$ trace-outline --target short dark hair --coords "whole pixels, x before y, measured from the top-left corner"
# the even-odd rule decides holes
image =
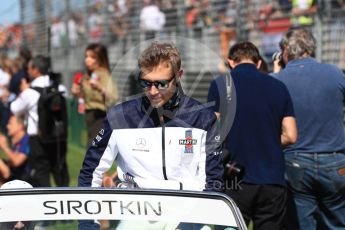
[[[38,55],[31,59],[32,67],[37,68],[42,75],[47,75],[49,72],[49,63],[47,58],[42,55]]]
[[[229,51],[228,56],[229,59],[234,61],[234,62],[238,63],[245,59],[247,59],[252,60],[256,65],[261,59],[261,57],[258,48],[252,43],[248,41],[243,41],[245,42],[240,42],[232,46]]]
[[[86,51],[90,51],[94,52],[95,55],[98,63],[99,63],[100,66],[106,69],[110,72],[110,66],[109,61],[107,48],[102,44],[98,43],[92,43],[87,46]]]
[[[155,67],[159,65],[162,62],[169,62],[174,72],[180,70],[181,66],[181,59],[180,54],[176,47],[173,43],[155,41],[155,42],[151,43],[150,46],[145,49],[141,54],[138,60],[138,65],[140,69],[146,69],[150,70]]]

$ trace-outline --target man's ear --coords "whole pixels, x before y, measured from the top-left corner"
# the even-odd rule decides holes
[[[231,68],[234,69],[236,65],[236,63],[232,60],[231,59],[227,59],[228,62]]]
[[[176,79],[176,81],[179,82],[181,80],[183,72],[183,69],[181,69],[177,72],[176,76],[177,74]]]
[[[256,68],[259,69],[260,69],[260,68],[262,64],[262,60],[259,60],[256,65]]]

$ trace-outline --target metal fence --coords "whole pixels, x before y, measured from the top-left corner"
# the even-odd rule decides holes
[[[226,57],[229,46],[236,41],[249,40],[258,46],[269,66],[272,53],[278,49],[278,44],[281,34],[290,27],[295,26],[301,14],[296,13],[296,5],[299,1],[279,0],[164,0],[157,1],[160,9],[165,15],[165,26],[153,33],[140,29],[140,14],[145,5],[145,1],[137,0],[20,0],[20,11],[22,31],[21,43],[30,47],[34,54],[51,55],[53,71],[63,73],[65,85],[70,88],[74,72],[84,70],[83,62],[85,48],[89,42],[100,42],[107,45],[111,64],[113,68],[112,75],[118,82],[121,100],[134,93],[131,73],[135,68],[138,55],[145,45],[143,42],[149,37],[157,40],[164,39],[170,39],[178,44],[182,57],[184,72],[183,83],[186,93],[205,103],[210,81],[219,74],[222,61]],[[334,64],[345,70],[345,39],[344,35],[345,7],[343,1],[331,0],[319,0],[308,6],[299,5],[303,8],[304,15],[312,21],[301,25],[311,27],[318,42],[317,56],[318,60]],[[71,99],[69,108],[70,126],[70,141],[80,145],[85,145],[86,136],[84,118],[76,113],[76,105]]]
[[[181,38],[186,38],[180,45],[183,61],[185,85],[188,92],[205,103],[209,82],[217,75],[222,59],[226,54],[228,47],[236,40],[250,40],[259,47],[266,61],[270,64],[270,56],[278,47],[278,42],[282,33],[292,26],[296,26],[295,19],[299,17],[295,12],[296,1],[272,0],[162,0],[156,1],[161,11],[165,14],[166,22],[163,28],[151,34],[151,38],[162,39],[172,35]],[[130,94],[128,75],[135,66],[140,47],[136,51],[132,50],[146,39],[148,34],[140,28],[140,14],[146,1],[132,0],[20,0],[21,8],[21,23],[23,27],[23,43],[27,44],[36,54],[50,55],[52,59],[53,69],[63,74],[66,86],[70,88],[73,72],[83,70],[83,58],[86,45],[91,42],[101,42],[107,46],[109,51],[111,64],[115,68],[113,74],[119,83],[120,94],[123,99]],[[337,65],[341,68],[345,68],[345,43],[343,26],[345,18],[343,1],[329,0],[318,0],[312,5],[302,6],[307,18],[311,18],[311,23],[300,25],[311,27],[318,41],[317,59]],[[317,10],[308,12],[308,8]],[[210,50],[217,56],[210,55]]]

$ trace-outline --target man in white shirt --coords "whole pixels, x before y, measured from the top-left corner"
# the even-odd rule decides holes
[[[21,92],[15,101],[11,105],[11,112],[17,115],[25,114],[28,119],[28,128],[27,132],[30,137],[29,139],[30,151],[29,162],[31,169],[30,176],[32,180],[32,185],[35,187],[50,187],[50,182],[49,173],[52,173],[57,186],[68,186],[69,182],[69,176],[67,168],[66,159],[67,145],[66,140],[62,140],[45,142],[39,137],[38,122],[39,118],[37,109],[40,96],[39,92],[32,88],[43,88],[52,85],[52,82],[48,75],[49,65],[47,59],[44,57],[39,55],[30,60],[28,67],[28,72],[32,80],[31,85],[32,89],[26,81],[27,80],[22,79],[21,88]],[[66,94],[66,88],[60,84],[58,90]]]
[[[140,26],[141,30],[145,31],[145,39],[152,39],[156,36],[154,36],[155,32],[160,31],[162,31],[165,24],[165,17],[164,13],[160,10],[158,6],[153,3],[152,4],[150,0],[146,0],[144,3],[145,5],[142,9],[140,13]]]
[[[0,131],[6,133],[7,131],[6,126],[8,122],[9,116],[9,110],[8,106],[7,99],[4,99],[8,97],[9,96],[6,96],[8,89],[8,87],[11,76],[5,71],[0,67]]]
[[[27,122],[27,134],[31,136],[36,135],[37,135],[37,126],[38,118],[37,109],[37,105],[40,95],[37,91],[31,88],[30,87],[29,79],[23,78],[21,79],[20,88],[20,93],[16,99],[11,103],[11,112],[17,115],[25,115],[25,119]]]
[[[6,72],[2,69],[0,67],[0,97],[2,97],[5,91],[6,90],[10,80],[11,76]]]

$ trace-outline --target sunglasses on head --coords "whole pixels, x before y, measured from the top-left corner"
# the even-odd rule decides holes
[[[175,77],[174,75],[172,78],[168,80],[164,80],[150,81],[142,79],[139,79],[139,83],[140,87],[144,89],[148,89],[152,87],[153,84],[157,89],[162,90],[166,89],[168,88],[170,83]]]

